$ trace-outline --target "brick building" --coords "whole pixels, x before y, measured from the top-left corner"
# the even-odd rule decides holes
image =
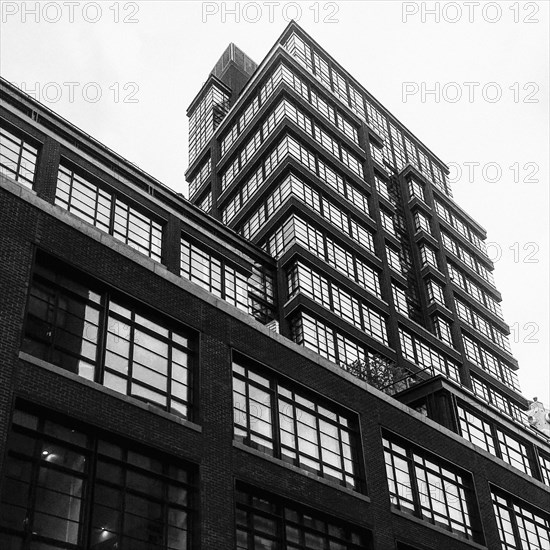
[[[5,81],[0,84],[1,331],[0,368],[0,548],[12,550],[273,549],[550,549],[550,452],[547,436],[526,422],[527,400],[519,393],[507,333],[484,245],[485,231],[453,201],[444,165],[312,39],[292,22],[259,66],[231,44],[190,106],[190,202]]]

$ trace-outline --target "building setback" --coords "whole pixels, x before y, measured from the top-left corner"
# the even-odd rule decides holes
[[[445,164],[397,120],[295,23],[291,23],[259,66],[231,43],[190,106],[189,201],[5,81],[0,81],[0,270],[2,330],[0,349],[0,549],[13,550],[91,549],[96,550],[202,549],[401,550],[469,549],[542,550],[550,549],[550,448],[543,430],[529,427],[526,399],[519,393],[516,371],[484,241],[486,231],[453,201]],[[539,403],[532,412],[540,429],[545,420]]]

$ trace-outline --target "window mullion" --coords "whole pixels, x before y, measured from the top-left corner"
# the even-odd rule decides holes
[[[109,314],[111,299],[110,293],[104,293],[100,301],[101,307],[99,318],[99,322],[96,357],[96,371],[94,374],[94,381],[104,385],[105,366],[105,362],[110,315]]]
[[[418,480],[416,475],[415,466],[414,455],[412,449],[406,449],[406,459],[409,471],[409,476],[413,502],[417,516],[423,518],[419,489]]]
[[[128,362],[127,385],[127,395],[131,396],[132,385],[133,379],[133,369],[134,365],[133,362],[135,342],[135,334],[136,326],[135,315],[135,311],[131,309],[130,322],[130,336],[129,341]]]
[[[269,383],[274,387],[270,388],[270,395],[272,402],[271,410],[272,430],[272,434],[274,455],[277,459],[282,457],[281,439],[280,429],[279,408],[278,385],[274,380]]]

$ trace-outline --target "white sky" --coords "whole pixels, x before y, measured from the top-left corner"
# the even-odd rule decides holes
[[[73,3],[73,8],[66,2],[2,2],[0,69],[3,77],[22,87],[59,114],[174,189],[186,193],[184,174],[187,164],[187,126],[186,109],[228,43],[233,41],[259,64],[288,23],[285,17],[292,17],[417,136],[445,162],[461,165],[462,174],[453,185],[456,201],[487,229],[491,253],[496,259],[496,285],[502,293],[505,319],[513,327],[512,348],[520,363],[519,377],[524,396],[550,403],[549,348],[549,226],[548,166],[549,136],[548,84],[549,80],[548,3],[544,2],[483,2],[309,2],[291,3],[243,2],[199,2],[177,1]],[[438,84],[440,94],[421,96],[420,89],[433,90]],[[476,163],[471,182],[466,163]],[[403,100],[403,82],[413,93]],[[228,12],[238,6],[240,21]],[[438,5],[439,22],[432,11]]]

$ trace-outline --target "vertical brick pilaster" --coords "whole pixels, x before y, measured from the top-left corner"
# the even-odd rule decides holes
[[[60,159],[60,144],[50,137],[46,137],[41,150],[37,164],[34,188],[38,196],[48,202],[53,203],[55,198],[56,185]]]
[[[180,257],[181,237],[182,225],[181,220],[172,214],[169,214],[167,223],[164,228],[162,242],[162,260],[167,269],[178,276],[180,275]]]

